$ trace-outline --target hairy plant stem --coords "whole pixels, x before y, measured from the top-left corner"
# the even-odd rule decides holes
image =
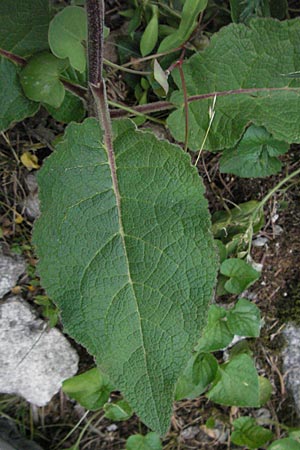
[[[116,170],[115,158],[113,146],[113,137],[111,121],[108,104],[105,81],[103,77],[103,64],[104,42],[104,14],[105,16],[104,0],[87,0],[86,3],[88,22],[88,57],[89,79],[89,84],[95,103],[100,124],[104,132],[104,144],[106,148],[112,176],[112,180],[116,196],[117,203],[119,207],[120,198],[119,194]]]

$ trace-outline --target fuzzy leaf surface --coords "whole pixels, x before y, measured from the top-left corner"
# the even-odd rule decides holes
[[[275,140],[300,143],[300,123],[298,119],[300,108],[300,79],[285,78],[284,74],[300,71],[300,48],[299,43],[300,23],[298,19],[281,22],[271,19],[253,19],[248,26],[241,24],[232,24],[223,28],[213,36],[207,49],[191,57],[183,66],[188,96],[204,95],[201,100],[194,101],[189,104],[189,147],[195,151],[200,148],[209,125],[209,111],[216,93],[215,114],[205,145],[206,150],[217,150],[234,147],[243,134],[249,123],[265,127]],[[168,117],[168,124],[176,141],[184,141],[185,133],[184,126],[184,107],[179,73],[176,69],[172,74],[180,91],[174,93],[171,99],[179,108]]]
[[[162,435],[168,430],[176,382],[205,323],[208,305],[216,277],[216,261],[206,201],[203,196],[203,186],[196,170],[190,164],[190,159],[178,147],[159,140],[151,133],[137,132],[131,121],[117,122],[117,136],[114,142],[116,170],[110,165],[99,127],[95,119],[88,119],[82,124],[71,124],[57,150],[48,160],[39,174],[39,180],[42,215],[35,228],[34,239],[40,260],[39,271],[45,288],[61,309],[66,331],[95,355],[98,365],[123,394],[134,410],[147,425]]]
[[[50,16],[50,2],[47,0],[6,0],[0,2],[0,47],[13,53],[23,56],[29,56],[37,52],[48,49],[48,31]]]
[[[19,82],[18,69],[13,63],[3,58],[0,58],[0,102],[1,106],[0,113],[0,131],[4,131],[6,129],[12,124],[20,121],[27,117],[35,114],[39,108],[39,104],[28,99],[24,95],[21,86]]]

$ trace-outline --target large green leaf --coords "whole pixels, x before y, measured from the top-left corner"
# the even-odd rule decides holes
[[[48,48],[48,29],[50,17],[49,0],[2,0],[0,3],[0,47],[13,53],[23,56],[28,56]]]
[[[62,310],[62,317],[67,332],[84,345],[95,356],[100,367],[124,395],[134,410],[148,426],[163,434],[169,426],[175,384],[205,323],[208,306],[216,276],[216,261],[206,201],[203,196],[203,186],[196,170],[191,166],[189,157],[177,147],[157,139],[152,133],[138,132],[130,121],[117,122],[118,135],[115,140],[115,169],[109,162],[96,119],[88,119],[82,124],[71,124],[57,150],[44,166],[38,177],[42,211],[42,216],[35,227],[34,240],[40,260],[39,269],[44,287]]]
[[[210,111],[216,94],[215,115],[205,145],[207,150],[215,150],[233,147],[241,137],[245,129],[251,122],[259,126],[264,126],[278,141],[300,142],[300,80],[288,78],[284,74],[300,71],[300,47],[299,43],[300,23],[298,19],[281,22],[271,19],[256,19],[251,21],[249,27],[242,24],[232,24],[223,28],[211,38],[211,42],[206,50],[191,57],[184,65],[184,72],[188,96],[203,95],[202,99],[189,103],[189,148],[196,150],[200,148],[209,126]],[[183,94],[175,91],[171,99],[179,108],[169,116],[168,124],[172,133],[176,140],[183,141],[185,137],[184,120]],[[177,85],[181,89],[180,75],[176,69],[173,73]]]
[[[3,58],[0,58],[0,102],[1,106],[0,111],[0,131],[7,129],[12,123],[20,121],[27,117],[35,114],[39,108],[39,104],[27,99],[24,95],[18,79],[18,68],[11,62]]]

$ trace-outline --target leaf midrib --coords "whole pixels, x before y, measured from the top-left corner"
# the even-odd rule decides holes
[[[115,194],[118,218],[119,228],[119,232],[121,239],[126,262],[127,271],[128,277],[128,281],[131,287],[136,308],[136,312],[138,316],[138,322],[140,335],[142,344],[142,348],[144,359],[145,366],[153,403],[158,423],[160,420],[153,392],[152,385],[148,369],[148,365],[147,356],[145,348],[144,337],[142,326],[142,320],[139,308],[138,300],[135,292],[134,285],[131,275],[130,270],[129,258],[128,257],[125,239],[125,233],[123,224],[122,220],[121,201],[121,196],[120,194],[117,176],[117,170],[115,154],[113,147],[109,150],[106,146],[102,144],[105,151],[107,155],[112,179],[113,190]]]

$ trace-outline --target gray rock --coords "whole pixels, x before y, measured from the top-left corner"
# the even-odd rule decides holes
[[[37,318],[28,303],[20,297],[13,296],[0,304],[0,392],[10,394],[14,393],[23,397],[29,402],[37,406],[45,406],[59,390],[64,380],[74,375],[78,368],[78,355],[61,332],[55,328],[48,330],[46,322]]]
[[[5,255],[0,246],[0,299],[13,288],[16,284],[19,277],[25,272],[26,266],[25,262],[23,258],[19,256],[13,256]]]
[[[285,336],[287,341],[287,345],[284,351],[283,356],[283,368],[286,375],[286,383],[288,390],[292,393],[295,403],[298,414],[300,417],[300,327],[290,324],[286,326],[283,332]]]
[[[26,178],[26,182],[29,192],[28,196],[27,196],[22,205],[25,209],[25,213],[29,219],[35,220],[36,219],[40,216],[40,205],[38,195],[38,186],[35,174],[29,173]]]

